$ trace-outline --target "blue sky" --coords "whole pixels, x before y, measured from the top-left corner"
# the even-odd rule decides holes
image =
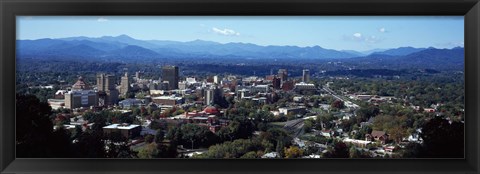
[[[211,16],[207,17],[195,16],[135,16],[128,17],[122,16],[17,16],[17,39],[22,40],[28,39],[57,38],[80,36],[93,37],[127,35],[140,40],[159,40],[190,41],[198,39],[223,43],[236,42],[251,43],[261,45],[271,45],[320,46],[324,48],[342,50],[354,50],[361,51],[382,48],[393,48],[406,46],[423,47],[450,48],[464,45],[464,16],[357,16],[353,17],[329,16],[273,16],[269,17]]]

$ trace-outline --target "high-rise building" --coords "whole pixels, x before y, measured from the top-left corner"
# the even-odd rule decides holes
[[[108,75],[103,73],[99,73],[98,75],[97,73],[97,89],[98,91],[102,91],[115,90],[115,84],[116,80],[114,75]]]
[[[221,98],[223,94],[222,93],[222,89],[221,89],[216,86],[213,86],[209,89],[207,89],[205,90],[204,101],[205,99],[204,104],[207,105],[213,105],[217,102],[218,102],[220,98]]]
[[[116,88],[116,77],[113,75],[109,75],[101,73],[97,75],[97,88],[99,97],[99,101],[101,106],[109,105],[113,105],[117,103],[118,101],[119,92]]]
[[[220,84],[220,80],[219,76],[215,76],[213,77],[214,79],[214,83],[219,84]]]
[[[304,69],[303,72],[302,81],[306,83],[308,83],[310,80],[310,73],[308,69]]]
[[[185,90],[187,87],[187,82],[185,81],[183,82],[179,82],[179,89],[181,90]]]
[[[69,91],[69,92],[65,94],[65,108],[72,109],[83,107],[97,106],[99,100],[98,93],[92,90],[77,90],[75,91]]]
[[[138,70],[135,74],[135,77],[137,80],[142,78],[140,77],[144,74],[140,72]]]
[[[128,73],[127,71],[123,77],[121,77],[120,90],[120,94],[126,96],[127,94],[130,90],[130,83],[128,75]]]
[[[279,77],[282,83],[286,81],[287,81],[288,77],[288,74],[287,69],[279,69],[278,73],[278,77]]]
[[[179,70],[177,66],[165,66],[163,67],[162,68],[163,80],[169,82],[169,86],[168,90],[171,90],[178,89],[179,75]]]
[[[281,85],[281,79],[276,77],[275,76],[272,80],[272,85],[274,89],[280,89]]]

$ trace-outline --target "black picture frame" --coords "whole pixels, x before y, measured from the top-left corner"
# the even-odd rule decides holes
[[[5,173],[184,173],[337,173],[474,173],[479,173],[479,124],[479,87],[480,29],[480,5],[478,0],[205,0],[201,1],[189,0],[0,0],[1,19],[0,28],[1,48],[0,75],[0,172]],[[16,37],[15,20],[16,15],[34,16],[39,15],[159,15],[261,15],[378,15],[465,15],[465,76],[466,148],[465,159],[342,159],[308,160],[304,159],[292,160],[235,159],[231,160],[221,159],[188,160],[182,159],[133,160],[123,159],[15,159],[15,41]]]

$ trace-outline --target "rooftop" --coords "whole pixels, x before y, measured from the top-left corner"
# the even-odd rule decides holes
[[[141,126],[139,125],[131,124],[127,124],[123,123],[125,124],[112,124],[104,127],[102,128],[111,129],[131,129]]]

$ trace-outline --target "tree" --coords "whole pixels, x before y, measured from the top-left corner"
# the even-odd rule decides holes
[[[77,152],[79,157],[86,158],[102,158],[106,157],[105,150],[105,145],[103,141],[103,133],[101,132],[97,132],[94,131],[90,132],[85,132],[78,138],[78,142],[76,143],[75,144],[75,148]]]
[[[407,130],[401,126],[399,125],[397,125],[388,130],[389,137],[397,143],[399,143],[401,142],[403,138],[407,136]]]
[[[284,157],[285,156],[285,152],[284,150],[285,146],[283,140],[277,140],[276,145],[276,152],[280,154],[279,155],[280,157]]]
[[[83,131],[81,126],[80,125],[76,125],[75,128],[74,132],[72,134],[71,139],[74,140],[78,138],[82,135]]]
[[[141,111],[139,108],[135,107],[133,107],[132,110],[132,114],[133,116],[137,116],[140,115]]]
[[[349,150],[346,144],[342,142],[339,142],[335,143],[333,151],[331,151],[328,155],[327,153],[327,157],[332,158],[348,158],[350,157],[349,152]]]
[[[304,152],[299,148],[295,146],[291,146],[288,148],[284,148],[285,159],[286,158],[297,158],[302,157]]]
[[[197,126],[193,126],[193,124],[186,124],[185,128],[188,129],[192,130],[191,131],[187,131],[184,133],[182,138],[191,142],[191,149],[195,148],[194,147],[194,143],[200,138],[198,131],[199,133],[199,130]]]
[[[225,140],[233,141],[234,139],[238,134],[238,132],[240,128],[240,123],[236,121],[232,121],[228,126],[224,127],[222,127],[218,133],[219,137]]]
[[[161,114],[161,110],[154,110],[151,114],[153,118],[158,119],[159,119]]]
[[[48,141],[49,141],[49,146],[51,150],[52,156],[53,157],[64,158],[68,157],[72,157],[72,155],[71,155],[73,151],[70,138],[71,136],[69,131],[64,129],[63,127],[58,127],[53,133],[51,137]],[[50,150],[48,149],[43,149],[46,150]]]
[[[124,137],[120,132],[111,132],[106,138],[108,143],[107,144],[106,153],[106,157],[109,158],[133,158],[135,154],[130,148],[129,145],[128,138]]]
[[[217,144],[209,147],[208,151],[198,156],[194,156],[194,158],[248,158],[254,158],[259,157],[260,153],[252,154],[258,151],[263,151],[263,148],[259,142],[254,140],[248,139],[239,139],[232,141],[228,141],[221,144]]]
[[[318,108],[319,107],[319,103],[320,104],[318,99],[315,99],[313,103],[313,106],[311,107]]]
[[[22,95],[16,94],[16,143],[17,157],[25,158],[28,157],[49,157],[53,154],[49,153],[50,151],[49,140],[53,132],[52,128],[53,124],[49,117],[51,114],[51,107],[46,103],[42,102],[37,98],[33,95]]]
[[[103,127],[107,126],[106,125],[106,121],[107,121],[105,117],[103,115],[97,114],[95,113],[89,122],[93,122],[94,124],[92,126],[92,130],[98,132],[102,133],[103,135]]]
[[[345,107],[344,102],[340,100],[335,100],[335,101],[331,103],[331,107],[333,108],[342,109]]]
[[[127,92],[126,97],[127,98],[135,98],[135,93],[133,92]]]
[[[249,151],[251,152],[248,152],[240,157],[241,158],[258,158],[261,157],[257,155],[257,152],[253,151]]]
[[[192,149],[198,147],[207,147],[211,145],[211,144],[215,144],[218,140],[216,135],[214,134],[206,127],[188,123],[189,124],[184,124],[180,126],[180,129],[172,129],[172,133],[169,133],[169,137],[175,138],[173,140],[185,146],[192,148]]]
[[[308,119],[304,121],[304,129],[306,133],[308,133],[312,131],[311,129],[313,128],[314,123],[313,119]]]
[[[420,136],[423,140],[423,148],[425,151],[425,157],[436,158],[464,158],[464,124],[460,122],[451,122],[451,123],[447,120],[437,117],[435,117],[429,121],[422,127],[422,131]]]
[[[156,131],[154,142],[158,144],[161,144],[163,142],[165,134],[164,134],[163,130],[160,129]]]
[[[150,128],[155,130],[159,130],[164,128],[164,125],[161,120],[152,120],[149,126],[150,126]]]
[[[352,146],[349,151],[350,158],[360,158],[361,156],[361,152],[360,154],[359,150],[357,150],[355,146]]]
[[[149,144],[153,142],[154,138],[155,137],[149,134],[145,136],[145,142]]]
[[[153,158],[157,157],[158,153],[157,146],[155,143],[151,143],[147,145],[144,148],[140,149],[138,153],[138,157],[141,158],[146,159]]]
[[[405,158],[418,158],[423,156],[426,154],[421,154],[425,151],[422,146],[422,145],[418,143],[411,142],[409,143],[408,143],[404,149],[403,154],[402,152],[402,157]]]

